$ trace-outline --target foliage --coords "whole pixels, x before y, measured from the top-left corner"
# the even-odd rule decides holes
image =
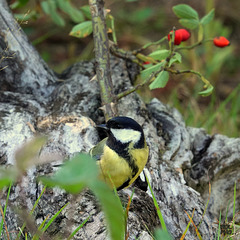
[[[0,189],[5,188],[3,187],[7,186],[13,182],[16,182],[25,172],[28,168],[37,164],[37,155],[42,146],[46,143],[47,139],[45,136],[40,136],[33,139],[27,143],[20,149],[16,152],[15,158],[16,160],[15,165],[12,166],[6,169],[5,167],[1,167],[0,170]]]
[[[70,33],[71,36],[78,37],[80,38],[85,37],[92,33],[92,22],[90,21],[87,21],[83,22],[73,27],[72,31]]]
[[[51,187],[58,186],[73,194],[77,194],[84,188],[88,187],[96,195],[99,200],[101,204],[107,220],[112,239],[122,239],[124,231],[124,223],[123,212],[121,204],[108,186],[104,182],[99,181],[98,176],[98,172],[97,168],[96,161],[86,154],[79,154],[69,161],[51,178],[43,177],[40,178],[40,181],[47,185]]]
[[[156,45],[160,47],[160,50],[159,48],[151,53],[146,57],[137,53],[141,52],[138,49],[135,54],[138,59],[140,64],[143,59],[147,59],[152,64],[148,66],[146,64],[142,70],[141,75],[143,81],[143,85],[149,85],[150,90],[158,88],[164,88],[168,82],[169,78],[169,73],[176,74],[182,74],[191,73],[196,75],[200,77],[204,84],[204,89],[198,93],[202,96],[208,96],[212,93],[213,89],[213,85],[200,73],[193,70],[172,70],[175,68],[174,64],[178,63],[182,64],[182,57],[179,51],[183,49],[191,49],[200,45],[208,41],[212,41],[212,39],[205,39],[203,34],[205,26],[209,24],[214,18],[214,8],[208,13],[200,19],[197,11],[188,5],[184,4],[180,4],[173,7],[173,10],[176,16],[180,18],[179,21],[183,26],[188,28],[192,30],[196,30],[198,34],[198,42],[191,45],[192,46],[178,48],[174,48],[175,42],[176,37],[179,30],[174,29],[171,33],[172,37],[169,43],[169,49],[162,48],[161,44],[154,43],[143,46],[141,50],[143,50],[151,46],[152,45]],[[86,36],[91,33],[90,25],[89,21],[84,23],[88,23],[88,27],[83,23],[74,28],[70,34],[74,36],[81,37]],[[115,29],[112,28],[111,31],[116,38]],[[162,43],[162,40],[167,38],[166,37],[156,42]],[[190,33],[189,36],[183,41],[186,41],[190,37]],[[182,40],[180,40],[177,45],[179,45]],[[110,19],[113,19],[112,15]],[[187,32],[184,28],[183,30]]]
[[[73,194],[78,194],[83,188],[89,187],[99,200],[106,217],[107,222],[112,239],[123,239],[124,231],[124,212],[120,201],[108,186],[103,182],[98,180],[98,171],[96,161],[86,154],[79,154],[70,160],[52,177],[42,177],[38,180],[50,187],[58,186]],[[14,182],[22,176],[29,167],[36,164],[36,158],[41,148],[46,141],[46,137],[38,137],[26,144],[16,153],[16,164],[10,168],[13,174],[0,174],[0,184],[1,188],[7,186],[10,182]],[[34,239],[38,239],[38,237],[46,231],[46,230],[66,206],[64,206],[47,222],[45,222],[49,219],[45,219],[43,223],[39,226],[37,234]],[[42,195],[41,193],[30,214],[32,214]],[[23,224],[22,230],[24,229],[26,224]],[[3,222],[1,225],[1,230],[2,228]]]
[[[233,137],[239,137],[239,132],[238,128],[239,124],[239,117],[240,111],[239,107],[240,95],[240,83],[229,95],[224,101],[220,102],[217,100],[215,91],[210,97],[210,102],[206,108],[202,110],[196,107],[196,102],[190,101],[184,106],[178,101],[176,92],[174,90],[170,97],[171,105],[173,106],[183,113],[183,116],[187,125],[199,127],[202,127],[212,134],[218,132],[220,128],[221,131]],[[191,97],[196,98],[196,94]]]
[[[142,85],[148,85],[150,89],[163,88],[167,85],[171,74],[185,74],[189,73],[194,74],[200,78],[204,84],[203,86],[203,90],[198,92],[202,96],[209,96],[213,90],[213,86],[202,74],[191,69],[185,70],[176,69],[176,63],[180,66],[183,65],[182,60],[182,50],[189,50],[209,41],[213,41],[213,39],[207,39],[204,33],[204,28],[207,28],[214,18],[215,10],[213,9],[209,11],[206,15],[200,17],[197,11],[187,4],[179,4],[173,7],[173,11],[178,18],[181,25],[193,31],[192,34],[196,31],[198,41],[189,46],[175,47],[173,43],[174,37],[169,42],[167,49],[162,43],[166,41],[166,37],[163,38],[156,42],[145,45],[141,48],[144,50],[155,45],[156,50],[152,51],[148,56],[144,57],[151,61],[151,66],[144,65],[141,75],[142,77]],[[61,0],[46,0],[41,2],[41,6],[44,12],[50,16],[57,25],[64,26],[66,22],[60,13],[63,12],[69,16],[73,22],[77,23],[70,32],[70,35],[75,37],[82,38],[90,35],[93,31],[91,21],[91,16],[89,6],[83,6],[78,9],[74,7],[71,1]],[[117,44],[116,33],[114,25],[114,17],[109,12],[109,10],[105,10],[107,25],[115,44]],[[140,17],[136,24],[142,21],[144,22],[152,13],[150,9],[146,7],[147,8],[140,9],[138,15],[138,10],[132,13]],[[139,50],[131,52],[138,58],[138,62],[141,67],[144,62],[141,62],[143,58],[139,56]],[[20,7],[28,2],[25,0],[19,1],[13,5]],[[176,36],[178,30],[174,29],[175,30],[169,33]]]
[[[71,2],[72,1],[64,0],[44,0],[40,2],[41,6],[42,9],[44,13],[51,17],[52,21],[56,24],[61,27],[65,27],[65,21],[60,12],[62,12],[69,16],[71,20],[75,23],[79,23],[84,21],[90,17],[90,13],[89,6],[83,6],[79,9],[76,8]],[[11,6],[12,9],[20,8],[26,5],[29,1],[30,0],[16,0]],[[17,15],[18,19],[25,18],[25,15]],[[34,14],[36,14],[36,10],[35,9]]]

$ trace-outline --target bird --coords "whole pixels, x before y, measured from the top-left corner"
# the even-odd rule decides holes
[[[107,124],[96,125],[97,129],[101,129],[108,135],[94,147],[90,151],[91,156],[96,159],[99,170],[99,178],[107,183],[111,188],[115,187],[118,191],[125,188],[129,187],[137,178],[144,168],[147,162],[149,154],[149,148],[146,142],[143,130],[142,128],[136,121],[129,117],[123,116],[118,116],[112,118],[105,123]]]

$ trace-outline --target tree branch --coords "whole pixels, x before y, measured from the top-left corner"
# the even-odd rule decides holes
[[[104,2],[101,0],[89,0],[90,9],[91,11],[93,28],[94,46],[96,62],[97,65],[96,70],[97,77],[100,89],[101,95],[102,104],[102,108],[104,112],[105,120],[107,120],[113,116],[117,115],[116,103],[115,99],[116,99],[113,93],[113,86],[111,76],[110,64],[109,51],[109,43],[106,26],[104,12]]]

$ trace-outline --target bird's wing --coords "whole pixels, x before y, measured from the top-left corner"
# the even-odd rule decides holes
[[[103,153],[104,145],[106,144],[107,138],[105,138],[101,141],[91,149],[90,148],[90,152],[89,152],[91,156],[92,157],[96,159],[96,160],[100,160],[101,157]]]

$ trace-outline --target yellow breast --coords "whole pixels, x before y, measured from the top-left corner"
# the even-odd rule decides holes
[[[138,169],[139,169],[137,173],[133,178],[132,175],[133,175],[132,170],[126,160],[118,155],[118,154],[107,146],[105,145],[103,150],[103,154],[100,160],[98,163],[100,170],[100,179],[104,180],[110,187],[113,187],[113,183],[116,188],[117,189],[123,185],[126,181],[130,181],[127,187],[133,183],[137,178],[142,171],[147,162],[148,159],[149,149],[146,144],[145,148],[141,149],[129,149],[130,153],[130,156],[138,167]]]

